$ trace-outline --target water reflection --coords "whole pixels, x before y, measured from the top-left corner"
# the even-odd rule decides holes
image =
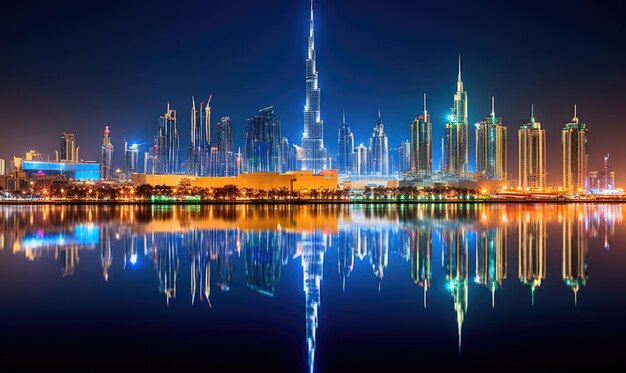
[[[507,279],[509,250],[517,250],[518,280],[530,289],[530,304],[535,305],[535,294],[547,276],[547,226],[557,224],[562,228],[562,281],[573,292],[574,304],[578,303],[578,294],[588,281],[587,263],[588,238],[603,238],[603,247],[608,250],[617,225],[623,222],[622,204],[577,205],[571,204],[527,205],[412,205],[248,206],[37,206],[3,207],[1,217],[0,244],[31,261],[52,257],[58,263],[62,276],[72,276],[78,269],[82,252],[99,250],[103,280],[109,280],[113,267],[132,268],[139,262],[150,263],[166,305],[177,300],[179,276],[189,276],[190,304],[200,303],[211,309],[211,285],[221,292],[230,292],[235,262],[242,261],[246,286],[252,291],[270,297],[276,294],[285,266],[299,260],[301,267],[309,371],[314,371],[316,338],[324,272],[337,270],[343,292],[349,292],[351,275],[357,267],[367,265],[378,284],[378,292],[384,291],[385,274],[399,269],[389,265],[390,254],[409,263],[408,274],[423,293],[423,307],[427,308],[427,291],[434,286],[446,286],[456,315],[459,354],[461,350],[463,321],[468,317],[470,286],[470,268],[474,268],[473,283],[491,295],[491,306],[495,308],[497,292],[502,292]],[[441,253],[442,277],[433,276],[433,251]],[[330,250],[336,253],[337,267],[324,265],[324,259]],[[122,256],[119,264],[113,260],[116,254]],[[123,251],[118,254],[113,248],[121,246]],[[183,267],[190,273],[180,273]]]

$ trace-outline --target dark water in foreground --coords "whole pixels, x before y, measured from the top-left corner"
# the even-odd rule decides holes
[[[4,367],[39,365],[78,370],[116,370],[130,368],[181,369],[194,367],[216,371],[320,372],[335,371],[409,371],[466,367],[490,371],[520,368],[580,368],[592,362],[596,367],[623,365],[626,306],[626,231],[623,220],[624,205],[529,204],[467,205],[195,206],[1,206],[0,211],[0,358]]]

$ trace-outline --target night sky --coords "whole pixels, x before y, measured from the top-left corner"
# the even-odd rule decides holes
[[[0,158],[9,158],[33,148],[53,158],[63,132],[75,132],[82,159],[99,161],[103,126],[110,125],[115,148],[114,167],[122,167],[123,138],[135,143],[151,142],[168,100],[177,111],[182,150],[189,142],[189,115],[192,94],[199,102],[213,93],[212,143],[217,141],[215,124],[221,116],[230,116],[234,125],[235,146],[243,146],[245,120],[261,108],[274,104],[285,137],[299,145],[303,125],[304,83],[309,4],[307,0],[170,2],[152,1],[68,1],[60,2],[16,1],[4,6],[0,15],[0,40],[3,48],[0,63]],[[433,166],[438,169],[443,128],[455,88],[457,53],[462,53],[464,83],[469,96],[470,124],[470,167],[474,169],[474,124],[490,112],[490,95],[496,96],[496,112],[509,128],[509,178],[517,179],[517,128],[529,115],[530,103],[536,103],[536,116],[547,131],[549,184],[560,184],[560,128],[572,118],[572,104],[578,104],[578,117],[589,126],[589,169],[599,168],[603,154],[610,151],[619,184],[626,181],[626,169],[620,164],[626,155],[623,144],[626,74],[626,17],[618,3],[591,2],[566,4],[543,2],[475,2],[316,0],[316,40],[326,147],[335,160],[341,112],[345,109],[358,145],[370,136],[380,107],[391,147],[409,138],[411,120],[422,111],[422,92],[428,93],[433,125]]]

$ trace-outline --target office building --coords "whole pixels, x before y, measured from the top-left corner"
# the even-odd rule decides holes
[[[246,172],[280,172],[282,169],[282,141],[280,121],[278,119],[272,106],[262,109],[253,117],[247,120],[244,155],[245,158]]]
[[[101,166],[101,178],[104,180],[111,180],[113,177],[113,170],[112,166],[113,162],[113,146],[111,142],[110,135],[109,127],[106,125],[104,132],[102,149]]]
[[[545,130],[541,128],[541,123],[535,120],[534,105],[531,105],[531,116],[529,122],[522,125],[518,131],[518,186],[522,188],[543,188],[546,184],[546,141]]]
[[[384,130],[384,128],[379,109],[377,123],[374,128],[372,135],[369,140],[368,150],[369,172],[375,175],[386,176],[389,174],[389,160],[388,137]]]
[[[125,140],[124,167],[124,171],[127,182],[131,180],[131,174],[139,172],[138,164],[139,160],[139,152],[137,144],[133,144],[129,146]]]
[[[234,172],[234,168],[232,153],[233,155],[233,147],[232,126],[230,117],[222,117],[220,121],[217,124],[217,132],[218,136],[217,145],[217,157],[218,159],[216,176],[233,176]]]
[[[461,77],[461,60],[459,55],[457,90],[454,96],[454,103],[445,126],[444,143],[443,171],[450,176],[461,176],[468,173],[468,108],[467,93],[464,89],[463,83]]]
[[[414,177],[424,178],[430,176],[432,172],[432,127],[430,119],[430,116],[427,111],[426,98],[427,100],[426,94],[424,94],[424,109],[423,114],[416,118],[411,125],[410,152],[410,168]]]
[[[502,118],[495,116],[495,104],[494,97],[492,97],[492,107],[491,114],[483,119],[484,120],[476,125],[476,170],[482,177],[491,179],[502,180],[507,180],[507,129],[502,123]]]
[[[159,118],[159,127],[155,145],[156,149],[155,155],[155,161],[156,165],[155,169],[155,173],[162,174],[174,174],[178,173],[179,165],[179,137],[176,122],[176,110],[171,109],[168,101],[166,112]]]
[[[339,130],[338,143],[337,168],[340,173],[347,174],[352,172],[352,155],[354,148],[354,136],[349,126],[346,121],[345,111],[343,114],[342,123]]]
[[[78,149],[76,146],[76,142],[75,135],[71,133],[63,133],[61,139],[61,147],[60,162],[78,162]]]
[[[577,116],[576,105],[574,105],[574,115],[570,123],[565,124],[561,133],[562,155],[562,185],[564,190],[571,193],[574,192],[580,193],[588,190],[587,179],[587,166],[588,162],[587,145],[587,134],[588,130],[585,124],[580,122]]]

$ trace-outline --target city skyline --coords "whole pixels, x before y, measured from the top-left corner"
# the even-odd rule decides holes
[[[421,112],[421,96],[423,91],[429,95],[429,112],[432,116],[433,142],[438,145],[441,136],[450,94],[453,90],[454,56],[460,51],[463,56],[463,75],[469,98],[469,125],[478,122],[484,115],[484,103],[492,94],[499,97],[499,114],[512,132],[517,129],[530,103],[535,102],[546,132],[548,150],[560,144],[560,128],[570,116],[571,106],[577,103],[593,131],[589,147],[589,170],[600,169],[603,153],[611,153],[613,159],[620,159],[622,150],[608,133],[620,123],[611,100],[620,101],[620,91],[614,89],[588,89],[592,83],[596,86],[618,87],[624,78],[619,74],[613,79],[593,79],[600,73],[592,69],[583,70],[590,57],[586,54],[565,64],[558,57],[565,57],[565,48],[575,42],[569,36],[552,32],[547,39],[564,41],[565,45],[550,44],[546,52],[546,43],[533,45],[545,53],[545,63],[538,61],[530,70],[535,74],[520,74],[520,65],[503,62],[501,57],[494,57],[485,62],[475,33],[463,37],[463,42],[444,43],[448,37],[439,27],[429,33],[441,33],[438,40],[442,42],[433,52],[433,57],[417,61],[399,57],[394,50],[387,61],[390,65],[398,65],[398,74],[378,65],[382,61],[376,56],[358,59],[361,65],[351,63],[354,73],[344,67],[360,55],[358,49],[350,46],[350,34],[358,45],[361,37],[366,38],[374,32],[361,25],[372,18],[377,5],[366,6],[354,17],[349,17],[345,10],[352,4],[348,1],[337,4],[324,1],[316,1],[316,36],[322,40],[316,45],[319,58],[320,84],[325,88],[321,114],[325,121],[328,156],[336,157],[336,145],[333,140],[341,122],[341,109],[345,107],[355,138],[355,145],[366,142],[373,118],[371,114],[379,105],[385,114],[385,129],[389,136],[389,146],[396,146],[409,137],[411,120]],[[158,100],[141,96],[143,104],[117,111],[111,108],[111,94],[103,94],[101,89],[94,87],[104,108],[109,107],[108,113],[103,115],[92,105],[81,104],[81,99],[66,101],[73,95],[63,89],[60,95],[55,95],[36,106],[44,112],[55,113],[47,108],[50,104],[71,109],[64,121],[54,124],[53,115],[40,122],[48,124],[41,130],[42,136],[52,131],[56,138],[60,132],[74,132],[81,143],[81,159],[100,160],[101,129],[108,124],[113,134],[114,147],[123,148],[120,144],[124,136],[131,143],[142,143],[151,140],[158,114],[168,99],[178,111],[178,130],[181,135],[181,151],[189,143],[187,103],[192,95],[202,96],[208,92],[213,92],[215,117],[232,116],[234,148],[242,147],[245,118],[252,115],[259,106],[274,105],[284,127],[292,130],[283,134],[293,143],[297,143],[302,114],[302,63],[306,56],[303,40],[306,36],[309,1],[288,5],[282,3],[274,4],[267,11],[283,6],[299,15],[288,21],[277,16],[281,29],[294,35],[287,40],[279,35],[269,39],[271,48],[283,48],[285,62],[278,64],[284,68],[285,74],[277,74],[277,69],[254,70],[256,74],[263,74],[256,80],[249,80],[249,74],[244,74],[244,81],[254,83],[269,89],[269,95],[255,94],[251,103],[237,103],[251,97],[246,92],[240,100],[232,89],[226,89],[220,84],[202,84],[183,89],[184,84],[176,84],[165,73],[155,75],[172,86],[172,92],[162,88]],[[10,142],[0,140],[1,158],[9,159],[14,155],[20,155],[29,148],[34,148],[53,158],[53,144],[30,134],[30,140],[21,141],[23,134],[13,131]],[[186,64],[178,63],[167,70],[179,78],[204,80],[223,75],[227,81],[238,78],[233,69],[214,68],[202,69],[204,76],[198,77],[186,70]],[[17,94],[2,101],[15,107],[5,120],[19,128],[36,118],[38,109],[20,116],[20,122],[15,121],[13,112],[22,114],[19,98],[33,94],[24,84]],[[538,32],[524,28],[512,34],[509,29],[502,31],[517,38],[527,35],[531,44],[547,31],[556,31],[558,24],[569,18],[564,14],[550,21],[555,24],[542,26]],[[548,153],[548,185],[560,185],[561,155]],[[382,36],[403,36],[399,29],[384,21],[388,30],[369,39],[384,52],[391,48],[384,45]],[[624,59],[623,52],[608,49],[610,43],[605,39],[592,45],[591,51],[608,52],[619,61]],[[602,35],[610,39],[618,37],[608,31],[614,31],[603,26],[591,33],[583,34],[576,43],[588,41],[592,36]],[[36,76],[51,79],[45,74],[59,68],[51,51],[44,49],[41,53],[51,53],[50,63]],[[421,39],[418,35],[405,35],[392,44],[399,49]],[[602,76],[609,75],[618,63],[607,58],[598,67]],[[508,136],[509,164],[516,165],[515,136]],[[191,28],[187,31],[214,38],[214,28]],[[21,82],[19,71],[8,59],[6,71],[16,71],[8,82]],[[470,169],[474,169],[474,142],[470,133],[469,147]],[[357,72],[377,64],[374,76],[366,74],[356,79]],[[254,31],[240,30],[234,38],[253,37]],[[119,89],[136,90],[137,79],[130,79],[128,87],[122,84]],[[113,164],[116,169],[122,164],[121,153],[116,151]],[[366,83],[374,88],[365,94],[354,95]],[[399,16],[408,5],[400,4],[391,13]],[[413,71],[408,78],[399,83],[399,72]],[[564,11],[579,15],[585,8],[572,7]],[[433,154],[433,164],[439,165],[439,153],[436,145]],[[74,119],[79,112],[89,113],[88,120]],[[85,71],[78,69],[70,71],[69,77],[78,76]],[[503,9],[491,7],[489,12],[502,13]],[[223,5],[209,5],[223,8],[225,12],[234,11]],[[523,54],[523,48],[519,47],[512,56]],[[260,51],[255,49],[258,59],[265,61]],[[544,6],[546,13],[555,12],[554,8]],[[485,44],[495,45],[495,36]],[[233,102],[244,106],[239,109],[233,108]],[[514,174],[516,169],[509,167],[509,174]],[[112,36],[103,31],[103,39]],[[254,4],[250,4],[247,9],[254,11]],[[555,79],[569,84],[556,84]],[[42,91],[47,92],[49,87],[43,85]],[[608,8],[596,12],[609,13]],[[24,15],[18,11],[16,19]],[[247,11],[240,17],[247,19]],[[214,43],[211,48],[216,48],[220,43]],[[618,179],[623,174],[618,168]],[[519,19],[513,18],[514,23],[520,23]],[[238,66],[251,66],[249,62]],[[184,151],[178,156],[184,159]],[[547,16],[537,13],[538,18]],[[600,91],[617,93],[612,95]],[[79,8],[73,12],[85,11]],[[144,110],[147,105],[153,109]],[[80,42],[70,38],[70,42]],[[392,81],[388,86],[384,81]],[[192,66],[198,65],[190,60]],[[136,121],[137,116],[144,118]],[[9,129],[5,123],[3,129]]]

